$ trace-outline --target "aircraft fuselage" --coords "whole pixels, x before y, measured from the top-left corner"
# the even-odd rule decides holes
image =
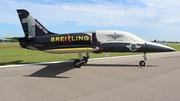
[[[77,33],[59,34],[55,34],[42,36],[38,36],[34,38],[24,39],[19,39],[20,43],[20,44],[23,48],[40,50],[43,51],[53,53],[58,53],[56,54],[63,53],[68,53],[87,52],[92,52],[96,53],[107,52],[160,52],[164,51],[165,52],[172,51],[173,49],[167,46],[162,45],[150,42],[147,42],[135,36],[135,37],[128,33],[120,31],[115,31],[111,30],[113,31],[101,31],[91,32]],[[105,34],[108,32],[110,34]]]

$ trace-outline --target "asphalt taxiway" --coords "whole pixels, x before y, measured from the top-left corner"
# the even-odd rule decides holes
[[[143,59],[142,55],[122,57],[89,60],[88,64],[87,64],[81,69],[75,68],[74,70],[72,67],[72,63],[68,62],[46,64],[32,65],[18,66],[10,68],[0,68],[0,101],[156,101],[179,101],[180,97],[180,52],[172,52],[170,53],[147,54],[147,67],[139,67],[138,62]]]

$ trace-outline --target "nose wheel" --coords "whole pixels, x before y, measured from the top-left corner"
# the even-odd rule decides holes
[[[145,66],[146,64],[147,63],[143,60],[142,59],[139,63],[140,66]]]
[[[147,57],[146,56],[146,52],[144,52],[144,56],[143,54],[144,60],[141,60],[139,63],[140,66],[144,66],[145,68],[146,64]]]

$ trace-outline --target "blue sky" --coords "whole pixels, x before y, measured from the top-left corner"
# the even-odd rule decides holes
[[[84,31],[105,30],[105,29],[110,30],[120,30],[129,32],[134,34],[141,38],[149,41],[155,39],[159,40],[180,41],[180,12],[179,14],[180,9],[179,4],[180,6],[180,0],[172,0],[168,1],[160,0],[1,0],[0,3],[0,37],[13,36],[23,36],[24,34],[21,27],[18,16],[15,9],[25,9],[27,10],[50,31],[59,33],[80,32]]]

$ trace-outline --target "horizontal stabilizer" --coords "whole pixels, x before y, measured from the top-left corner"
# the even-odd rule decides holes
[[[25,37],[5,37],[5,39],[7,39],[18,40],[22,39],[27,40],[31,40],[36,38],[34,37],[27,37],[29,38]]]
[[[10,39],[17,40],[21,38],[25,38],[23,37],[5,37],[5,39]]]

